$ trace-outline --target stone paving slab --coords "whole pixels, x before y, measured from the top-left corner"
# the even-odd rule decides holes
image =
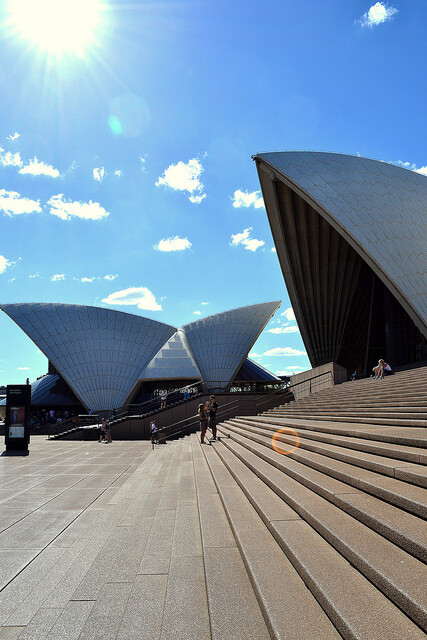
[[[205,570],[207,580],[210,618],[212,629],[212,639],[217,640],[228,638],[235,640],[246,640],[251,637],[257,640],[270,640],[271,637],[264,620],[244,566],[239,550],[235,547],[218,549],[213,548],[207,549],[204,556]]]
[[[162,627],[161,640],[211,640],[211,636],[205,580],[203,557],[172,557],[169,572]]]
[[[159,640],[162,627],[163,611],[166,594],[168,579],[167,575],[139,575],[132,586],[131,591],[118,633],[117,640]]]
[[[264,612],[269,621],[272,637],[278,640],[299,639],[311,639],[315,628],[316,640],[337,640],[341,637],[270,534],[250,503],[236,484],[231,475],[217,456],[212,447],[206,447],[204,451],[227,513],[228,518],[253,585]]]

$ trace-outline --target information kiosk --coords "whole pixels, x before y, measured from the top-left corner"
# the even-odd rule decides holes
[[[30,420],[31,398],[31,385],[27,384],[25,385],[7,385],[6,392],[5,442],[6,451],[28,451],[28,447],[30,440]]]

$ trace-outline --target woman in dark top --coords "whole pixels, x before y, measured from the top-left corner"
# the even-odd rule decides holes
[[[198,410],[200,426],[201,434],[201,444],[204,444],[204,440],[208,424],[208,419],[206,411],[204,404],[199,404]]]

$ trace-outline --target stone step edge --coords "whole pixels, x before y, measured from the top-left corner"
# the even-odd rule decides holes
[[[261,469],[253,467],[251,463],[241,457],[236,451],[232,449],[230,443],[224,440],[223,445],[244,464],[290,507],[312,528],[369,581],[373,583],[380,591],[407,615],[411,612],[411,617],[416,624],[427,626],[427,613],[422,604],[417,602],[407,594],[402,593],[398,586],[394,584],[354,548],[349,547],[346,541],[340,539],[336,533],[327,531],[324,524],[312,513],[305,507],[287,495],[285,491],[271,479],[267,478]],[[216,448],[216,452],[250,501],[273,535],[275,535],[267,518],[263,518],[264,512],[261,505],[257,503],[254,498],[249,498],[250,492],[233,472],[221,453],[220,448]],[[328,501],[334,508],[341,509],[338,505]],[[345,517],[352,518],[353,516],[344,511]],[[418,559],[414,557],[414,562],[423,565]],[[376,530],[374,534],[383,537]],[[367,526],[362,522],[358,521],[363,526]],[[386,542],[393,544],[390,540]],[[318,496],[321,501],[322,496]]]
[[[400,419],[390,418],[373,418],[362,416],[362,417],[327,415],[329,414],[318,415],[307,412],[300,412],[296,417],[308,417],[308,419],[317,420],[321,419],[333,422],[348,422],[358,424],[362,423],[369,425],[392,426],[410,426],[423,428],[427,426],[427,419],[409,418],[405,417]],[[268,413],[266,411],[261,415],[279,415],[284,417],[291,416],[290,414],[296,411],[291,412],[275,410]]]
[[[218,473],[214,466],[216,461],[232,480],[232,489],[239,491],[244,501],[242,506],[247,512],[245,519],[253,525],[252,518],[262,523],[262,537],[260,541],[269,551],[273,550],[276,571],[281,571],[285,576],[287,571],[291,571],[297,583],[296,587],[302,591],[291,594],[292,599],[302,597],[312,605],[311,610],[306,612],[308,617],[321,615],[318,634],[320,640],[339,640],[342,636],[337,632],[334,624],[305,582],[274,539],[245,495],[213,450],[214,447],[203,447],[203,453],[229,523],[255,594],[273,640],[286,640],[296,636],[290,636],[288,632],[287,619],[290,615],[282,606],[278,606],[277,590],[273,597],[270,585],[271,580],[259,575],[256,558],[247,542],[248,531],[239,527],[238,516],[229,495],[230,485]],[[300,640],[309,640],[309,636],[305,635]],[[273,549],[268,549],[269,543]]]
[[[425,440],[417,437],[416,439],[410,438],[404,435],[388,435],[381,430],[388,428],[384,426],[375,428],[375,433],[369,431],[373,425],[365,425],[368,431],[362,430],[364,425],[354,426],[358,423],[347,423],[351,430],[341,428],[326,421],[318,420],[310,421],[315,424],[307,424],[311,419],[287,418],[285,423],[283,417],[260,414],[255,416],[238,416],[250,420],[264,420],[276,424],[280,427],[288,426],[315,431],[339,435],[345,435],[349,437],[360,437],[379,442],[398,444],[412,446],[423,449],[427,447],[427,432]]]
[[[325,406],[311,406],[307,408],[294,406],[280,406],[269,411],[275,412],[280,411],[293,412],[297,413],[310,411],[312,413],[314,412],[319,414],[333,411],[335,415],[340,414],[349,415],[365,413],[374,417],[376,417],[385,413],[391,413],[397,416],[405,416],[408,414],[426,414],[426,409],[424,405],[418,407],[410,406],[404,407],[400,406],[392,407],[379,404],[376,406],[357,406],[349,407],[348,405],[339,407],[335,405],[325,404]]]
[[[292,457],[302,462],[299,452],[306,451],[315,455],[354,467],[396,480],[402,481],[407,484],[427,490],[427,476],[423,473],[425,466],[414,463],[398,461],[404,466],[391,466],[386,463],[390,458],[381,461],[382,456],[370,453],[366,453],[370,458],[366,459],[360,458],[355,454],[364,452],[351,449],[345,449],[341,452],[332,449],[321,442],[306,440],[301,441],[300,437],[284,433],[277,436],[276,443],[285,443],[296,449],[292,453]],[[230,419],[224,424],[234,432],[238,429],[238,433],[243,432],[244,435],[270,448],[273,437],[261,428],[237,425]],[[342,449],[339,445],[330,445],[337,448]],[[420,468],[414,470],[414,466]],[[255,440],[257,438],[262,440]]]
[[[364,510],[357,508],[346,500],[346,495],[355,491],[362,494],[367,493],[356,487],[347,487],[353,491],[333,493],[322,486],[320,477],[323,476],[328,479],[327,475],[315,469],[308,467],[312,473],[319,476],[316,482],[312,479],[308,478],[300,471],[287,468],[282,465],[274,464],[277,469],[297,482],[355,518],[382,536],[423,562],[427,562],[427,546],[401,532],[391,528],[388,524],[380,520],[376,514],[372,513],[367,516]],[[268,464],[273,464],[268,455],[263,456],[253,447],[244,442],[244,436],[235,435],[239,437],[230,439],[245,448]],[[367,494],[376,501],[385,503],[397,513],[403,510],[397,505],[391,504],[372,494]],[[222,443],[229,448],[228,439],[223,439]],[[407,513],[412,518],[419,518],[415,514]],[[341,480],[333,478],[339,482],[345,487],[345,483]]]
[[[420,448],[403,445],[397,445],[400,449],[394,449],[390,447],[390,443],[387,444],[380,441],[375,441],[358,437],[340,435],[342,434],[328,433],[306,429],[301,429],[298,434],[301,439],[307,439],[343,447],[352,450],[375,454],[377,453],[375,446],[385,450],[378,454],[393,459],[423,465],[427,465],[427,452],[425,456],[425,461],[421,459],[422,453]],[[263,420],[255,420],[252,416],[250,420],[246,420],[246,416],[238,416],[229,420],[252,427],[252,423],[260,428],[268,429],[273,432],[277,431],[277,425],[271,424]],[[223,423],[228,423],[229,419]]]
[[[307,588],[317,600],[320,605],[332,621],[344,640],[359,640],[363,637],[353,629],[351,623],[351,607],[344,610],[339,608],[323,587],[319,580],[319,575],[324,575],[328,571],[317,572],[317,578],[311,574],[307,567],[301,564],[297,553],[288,545],[282,546],[284,539],[277,536],[277,532],[272,523],[272,529],[265,527],[282,551],[292,564],[295,570],[305,583]],[[357,581],[365,586],[368,591],[378,594],[388,611],[393,611],[397,613],[400,620],[404,618],[410,625],[412,631],[411,640],[425,638],[419,632],[419,627],[414,625],[406,615],[343,557],[322,537],[313,531],[322,550],[327,549],[332,553],[335,559],[340,565],[340,569],[345,571],[347,576],[355,576]],[[217,485],[222,500],[224,500],[220,487]],[[320,552],[318,557],[322,558],[324,554]],[[227,506],[225,502],[223,507],[227,510]],[[384,634],[381,640],[386,640]],[[213,451],[211,455],[218,455]],[[205,457],[209,460],[205,451]],[[398,636],[402,638],[407,636]],[[309,525],[305,523],[310,529]]]
[[[407,486],[407,482],[381,475],[369,470],[356,467],[352,470],[352,465],[340,461],[334,460],[339,466],[343,467],[341,471],[334,470],[327,466],[327,458],[319,454],[315,454],[320,459],[314,461],[303,455],[298,455],[298,452],[295,451],[289,455],[289,458],[307,467],[339,481],[353,488],[359,489],[384,501],[399,507],[419,517],[423,517],[427,518],[427,507],[411,498],[397,493],[397,488]],[[263,447],[268,451],[272,451],[272,447],[267,444],[264,439],[251,434],[251,435],[240,436],[250,440]],[[395,491],[377,485],[373,480],[376,476],[379,478],[385,478],[390,482],[397,484]],[[362,479],[354,474],[354,470],[359,470],[366,475],[374,477],[370,479]],[[414,490],[420,490],[420,488],[413,485],[408,485]],[[233,439],[233,430],[230,428],[231,434],[230,435]],[[221,424],[221,432],[224,432],[224,428]],[[261,453],[257,452],[260,457],[264,457]],[[310,454],[313,452],[306,452]]]

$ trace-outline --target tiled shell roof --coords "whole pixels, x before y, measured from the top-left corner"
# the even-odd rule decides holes
[[[266,162],[279,171],[292,187],[306,194],[329,215],[329,222],[342,233],[402,302],[419,327],[426,327],[427,309],[427,288],[426,284],[427,264],[427,178],[421,174],[387,163],[360,157],[331,153],[305,152],[283,152],[259,154],[255,158]]]
[[[248,306],[217,314],[198,320],[182,327],[188,344],[205,381],[211,389],[223,389],[238,371],[249,351],[264,327],[279,306],[281,302],[271,302]]]
[[[110,409],[122,406],[138,379],[202,378],[206,381],[217,381],[216,388],[225,388],[239,369],[257,337],[280,304],[273,302],[244,307],[211,316],[177,329],[171,326],[139,316],[109,309],[77,305],[44,303],[5,304],[0,306],[33,341],[47,357],[88,410]]]
[[[142,370],[151,359],[176,330],[174,327],[135,315],[102,308],[67,304],[29,303],[25,304],[8,304],[0,306],[37,345],[48,358],[87,408],[93,410],[114,408],[123,404]]]

